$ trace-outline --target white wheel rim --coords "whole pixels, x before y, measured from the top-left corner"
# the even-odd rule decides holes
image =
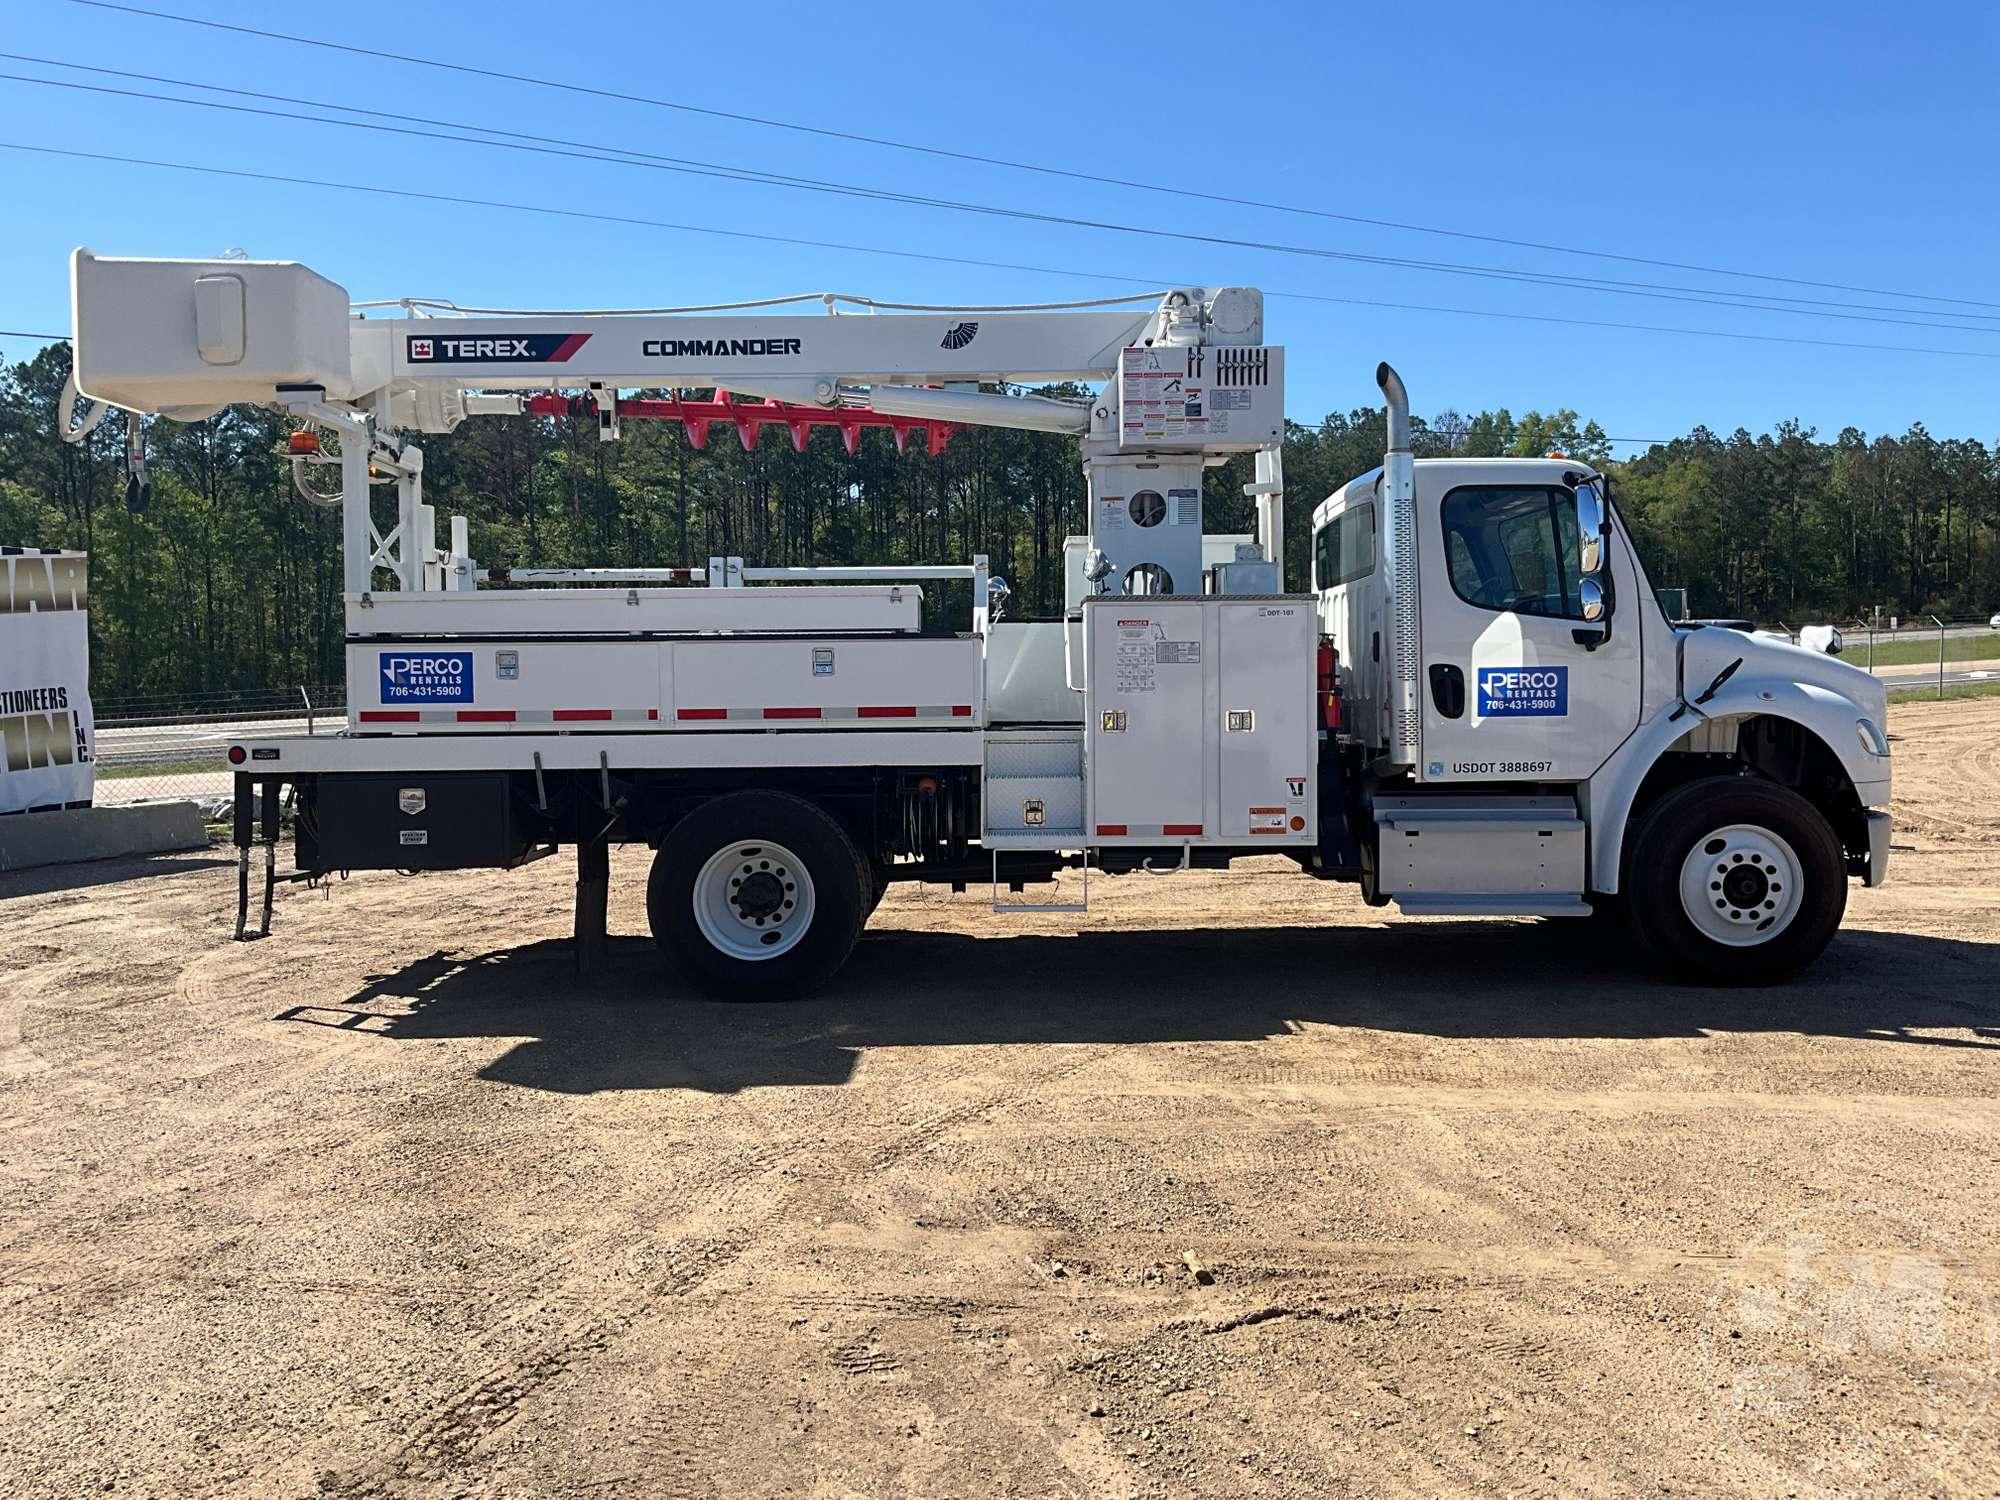
[[[720,849],[708,859],[695,879],[692,892],[693,913],[702,936],[716,949],[741,961],[762,961],[777,958],[797,946],[811,926],[815,909],[814,885],[802,862],[785,846],[762,840],[739,840]]]
[[[1789,843],[1770,830],[1757,825],[1735,824],[1713,830],[1697,840],[1684,862],[1679,886],[1684,911],[1701,935],[1725,946],[1751,947],[1770,942],[1787,928],[1800,908],[1804,894],[1801,864]]]

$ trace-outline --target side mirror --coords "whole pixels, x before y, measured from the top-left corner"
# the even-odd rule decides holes
[[[1605,611],[1605,596],[1603,587],[1595,576],[1585,576],[1580,580],[1578,594],[1583,619],[1587,622],[1597,622],[1603,618]]]
[[[1606,519],[1605,503],[1597,482],[1593,480],[1581,484],[1576,491],[1580,571],[1587,579],[1601,572],[1603,565],[1603,536]],[[1598,612],[1602,610],[1602,591],[1599,589]],[[1595,619],[1599,615],[1587,613],[1586,619]]]

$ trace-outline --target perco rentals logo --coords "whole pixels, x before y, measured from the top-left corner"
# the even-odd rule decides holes
[[[381,700],[384,704],[469,703],[474,700],[472,653],[467,651],[386,652],[380,653]]]
[[[1482,667],[1477,670],[1478,712],[1482,718],[1539,716],[1558,717],[1567,715],[1567,666],[1544,667]]]

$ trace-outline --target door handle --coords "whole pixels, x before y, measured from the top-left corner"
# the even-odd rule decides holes
[[[1450,664],[1432,664],[1428,669],[1429,678],[1434,706],[1441,717],[1454,720],[1461,718],[1465,708],[1465,684],[1463,672],[1458,666]]]

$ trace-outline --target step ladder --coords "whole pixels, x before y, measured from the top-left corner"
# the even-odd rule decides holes
[[[1087,912],[1089,896],[1089,867],[1088,850],[1080,867],[1082,876],[1080,899],[1073,902],[1057,901],[1048,902],[1004,901],[1001,894],[1001,877],[999,871],[1000,850],[993,853],[993,876],[991,910],[999,914],[1051,914]]]

